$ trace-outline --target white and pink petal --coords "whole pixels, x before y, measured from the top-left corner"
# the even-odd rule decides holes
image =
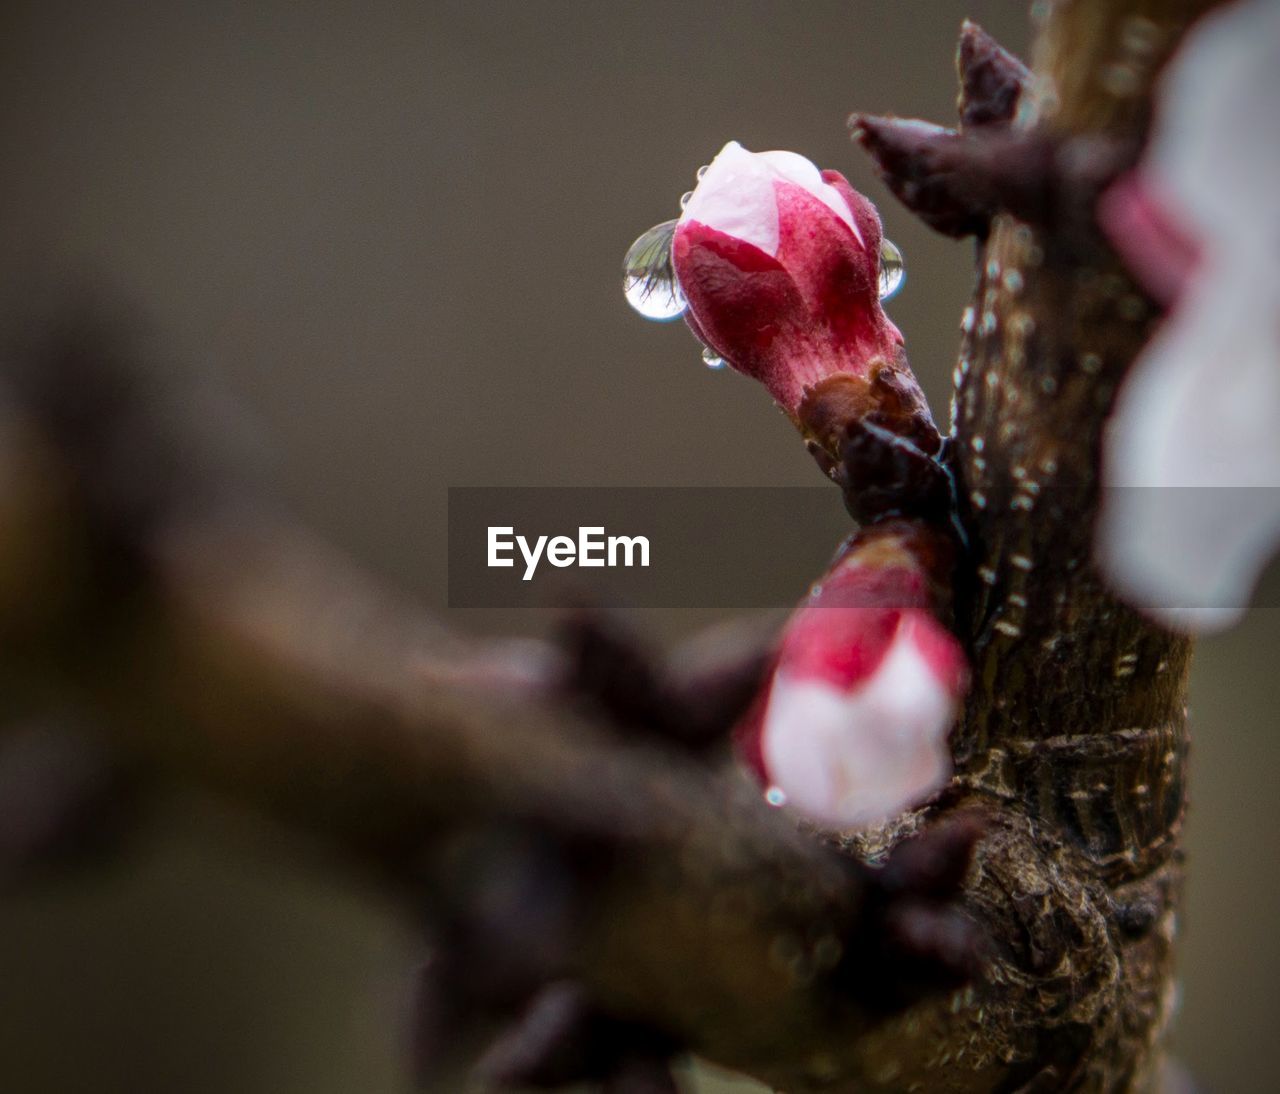
[[[829,828],[844,830],[878,823],[924,800],[945,783],[951,770],[947,740],[963,687],[963,658],[954,639],[923,611],[891,612],[894,625],[888,644],[861,663],[872,666],[863,678],[839,684],[830,671],[815,674],[810,656],[789,665],[785,647],[762,718],[761,757],[767,779],[801,815]],[[842,650],[849,637],[842,627],[832,632]],[[878,619],[870,640],[880,645]]]
[[[731,141],[706,169],[687,202],[675,230],[671,259],[688,306],[687,317],[698,336],[732,367],[764,383],[776,400],[794,416],[806,392],[833,374],[865,374],[874,360],[894,357],[903,339],[880,308],[878,292],[881,231],[876,210],[836,172],[823,172],[805,158],[793,152],[752,153]]]

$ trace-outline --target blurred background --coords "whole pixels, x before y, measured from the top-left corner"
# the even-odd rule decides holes
[[[346,3],[76,2],[8,0],[0,14],[0,234],[6,284],[54,271],[108,284],[139,311],[162,348],[161,367],[215,381],[243,410],[211,424],[300,516],[389,580],[445,610],[446,488],[458,485],[814,485],[817,471],[763,391],[738,376],[706,370],[684,325],[647,324],[627,308],[620,291],[622,253],[643,229],[677,214],[679,195],[725,141],[793,149],[844,173],[881,205],[887,233],[904,251],[908,283],[890,307],[939,417],[945,419],[958,322],[972,279],[970,249],[927,233],[890,200],[848,141],[844,121],[853,108],[946,120],[953,115],[953,48],[961,18],[971,16],[1017,51],[1028,43],[1024,5],[1010,0],[830,0],[716,3],[478,0]],[[193,794],[178,793],[151,808],[141,832],[110,862],[0,893],[0,1089],[36,1093],[72,1091],[404,1092],[402,1017],[415,942],[375,894],[336,886],[296,844]],[[1273,671],[1280,613],[1270,608],[1200,648],[1195,675],[1189,886],[1176,1049],[1209,1092],[1272,1091],[1280,1073],[1280,945],[1276,938],[1280,674]],[[480,631],[539,629],[539,613],[448,612],[454,624]],[[671,638],[711,620],[709,611],[652,610],[642,623]],[[775,572],[779,604],[802,592],[813,572]],[[807,532],[793,524],[761,529],[761,547]]]

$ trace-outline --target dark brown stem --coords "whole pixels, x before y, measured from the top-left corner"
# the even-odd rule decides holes
[[[1121,379],[1159,318],[1098,237],[1090,215],[1097,192],[1144,140],[1155,74],[1191,18],[1211,4],[1075,1],[1055,4],[1038,38],[1035,96],[1013,128],[969,134],[882,119],[859,119],[858,133],[896,193],[936,228],[987,237],[960,354],[953,453],[971,552],[960,590],[963,630],[973,650],[974,685],[953,741],[962,786],[1021,822],[1044,858],[1001,856],[987,838],[972,893],[987,924],[1006,922],[1010,945],[958,1012],[976,1031],[963,1045],[968,1080],[957,1079],[953,1057],[946,1089],[1149,1089],[1159,1058],[1152,1050],[1167,1019],[1174,917],[1181,879],[1180,842],[1186,748],[1185,689],[1191,643],[1152,624],[1111,597],[1091,563],[1102,426]],[[937,1089],[936,1071],[916,1072],[920,1089]],[[1001,1062],[1003,1078],[995,1080],[982,1069]]]

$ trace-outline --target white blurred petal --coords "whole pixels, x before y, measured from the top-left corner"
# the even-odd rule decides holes
[[[1159,107],[1147,165],[1181,213],[1208,235],[1229,234],[1234,242],[1259,245],[1274,255],[1280,215],[1277,187],[1280,182],[1280,141],[1277,134],[1277,111],[1280,107],[1280,5],[1272,0],[1249,0],[1216,10],[1195,26],[1170,66],[1159,90]]]
[[[762,741],[763,760],[771,781],[798,811],[818,823],[837,829],[848,829],[879,822],[919,802],[944,783],[951,768],[946,738],[955,715],[955,700],[911,639],[908,629],[901,630],[871,678],[853,692],[841,690],[827,681],[795,678],[782,669],[775,677],[765,718]]]
[[[1174,218],[1196,233],[1201,257],[1173,311],[1139,358],[1121,390],[1107,432],[1104,453],[1105,498],[1096,540],[1098,561],[1120,593],[1169,626],[1194,630],[1218,629],[1237,620],[1280,537],[1280,145],[1275,122],[1280,112],[1280,3],[1251,0],[1222,9],[1194,29],[1165,76],[1152,145],[1141,171]]]
[[[1273,309],[1268,323],[1259,322],[1255,309],[1270,307],[1268,285],[1204,285],[1199,282],[1148,346],[1125,383],[1108,427],[1104,472],[1107,488],[1099,527],[1098,558],[1119,591],[1154,616],[1175,627],[1204,630],[1225,626],[1238,619],[1280,533],[1280,324]]]

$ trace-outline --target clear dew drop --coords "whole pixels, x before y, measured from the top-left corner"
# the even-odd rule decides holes
[[[709,165],[702,165],[697,169],[696,177],[699,181],[703,178],[709,169]]]
[[[680,208],[682,209],[686,208],[693,195],[693,191],[686,191],[681,196],[679,202]]]
[[[708,368],[718,370],[724,368],[726,363],[716,352],[709,347],[704,346],[701,352],[701,357],[703,362]]]
[[[900,249],[885,237],[881,244],[879,271],[879,296],[881,300],[889,300],[900,290],[905,279],[905,267]]]
[[[678,220],[670,220],[651,228],[640,236],[627,251],[624,263],[624,294],[629,304],[641,315],[650,320],[667,321],[679,318],[687,308],[687,302],[677,280],[672,261],[671,246]]]
[[[765,793],[765,799],[768,804],[776,808],[780,808],[786,805],[787,801],[787,795],[782,789],[776,786],[770,786]]]

